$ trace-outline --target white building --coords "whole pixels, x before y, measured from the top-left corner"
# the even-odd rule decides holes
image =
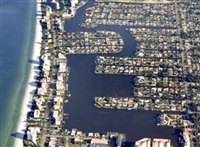
[[[71,0],[71,7],[75,7],[76,4],[78,4],[78,0]]]
[[[55,119],[55,123],[56,125],[60,125],[61,124],[61,120],[59,116],[59,112],[57,111],[53,111],[53,116]]]
[[[35,110],[34,113],[34,118],[39,118],[40,116],[40,111],[39,110]]]
[[[46,16],[49,17],[50,17],[50,16],[52,13],[52,8],[49,6],[47,6],[46,9]]]
[[[61,73],[60,72],[57,76],[57,78],[59,81],[63,81],[63,74]]]
[[[59,60],[60,59],[64,59],[65,61],[66,57],[66,56],[60,53],[58,55]]]
[[[49,143],[49,147],[55,147],[56,143],[56,138],[52,137],[51,137],[51,139]]]
[[[56,84],[57,91],[61,91],[64,90],[64,86],[63,81],[57,81]]]
[[[27,132],[27,140],[31,141],[35,144],[37,145],[37,133],[41,132],[40,131],[40,128],[38,127],[29,127],[29,130]]]
[[[144,138],[135,142],[135,147],[150,147],[151,141],[151,139],[149,138]]]
[[[62,103],[63,101],[62,97],[58,97],[54,98],[54,108],[55,110],[59,110],[61,105],[61,101]]]
[[[60,62],[59,65],[59,72],[65,72],[66,70],[66,63]]]
[[[152,147],[171,147],[171,140],[167,139],[153,139]]]
[[[184,128],[183,131],[183,138],[185,142],[184,145],[184,147],[190,147],[191,145],[190,144],[190,140],[189,133],[187,128]]]
[[[108,144],[108,140],[104,138],[100,139],[96,138],[92,138],[91,140],[91,144],[104,144],[104,145]]]

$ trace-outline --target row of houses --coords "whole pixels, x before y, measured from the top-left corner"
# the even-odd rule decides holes
[[[148,138],[144,138],[135,142],[135,147],[171,147],[171,140],[167,139],[163,139],[153,138],[155,139]]]

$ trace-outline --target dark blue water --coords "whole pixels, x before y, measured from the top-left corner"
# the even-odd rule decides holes
[[[2,0],[0,4],[0,40],[0,55],[1,59],[0,64],[0,91],[0,127],[1,125],[0,132],[0,147],[8,147],[13,146],[14,141],[15,137],[14,133],[16,128],[18,124],[18,120],[20,115],[22,100],[23,102],[23,97],[27,84],[28,76],[29,78],[30,65],[28,61],[31,57],[32,53],[35,31],[36,2],[33,0],[30,1],[22,0],[17,1],[13,0]]]
[[[93,106],[95,96],[116,96],[129,97],[132,95],[133,85],[133,78],[135,78],[131,76],[111,75],[98,75],[94,74],[94,70],[95,66],[94,61],[95,57],[99,55],[68,55],[68,66],[70,67],[69,84],[69,89],[72,95],[69,99],[69,103],[65,104],[65,112],[69,114],[69,119],[66,120],[64,128],[68,129],[77,128],[77,129],[87,133],[90,132],[96,132],[105,133],[108,131],[114,132],[118,132],[126,134],[126,141],[133,142],[140,139],[145,137],[156,138],[167,138],[172,140],[174,146],[178,146],[176,141],[177,137],[176,130],[170,127],[159,127],[155,126],[156,116],[159,112],[145,111],[111,110],[113,109],[98,109]],[[115,54],[105,54],[105,56],[113,56],[130,57],[134,57],[135,49],[137,44],[130,34],[125,30],[128,27],[124,26],[118,26],[100,25],[95,28],[89,29],[81,28],[78,24],[83,20],[83,16],[85,9],[94,5],[94,0],[89,0],[89,2],[78,10],[76,15],[74,18],[66,20],[65,27],[66,31],[70,32],[85,31],[103,30],[114,31],[120,34],[123,38],[125,44],[123,49],[121,53]]]

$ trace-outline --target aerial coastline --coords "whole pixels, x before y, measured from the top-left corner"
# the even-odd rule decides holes
[[[139,109],[148,111],[150,117],[154,117],[154,127],[152,122],[147,128],[159,128],[154,131],[156,134],[145,132],[149,138],[141,138],[142,134],[133,137],[136,145],[140,145],[145,143],[152,144],[159,142],[170,146],[179,143],[189,147],[191,143],[198,144],[197,130],[200,107],[196,101],[199,97],[199,83],[197,82],[199,79],[199,53],[194,46],[200,43],[182,39],[189,37],[183,33],[187,33],[187,26],[181,26],[179,21],[186,21],[183,16],[180,19],[179,12],[187,4],[175,1],[168,3],[161,4],[160,1],[156,4],[136,3],[94,2],[94,6],[86,10],[82,21],[70,28],[79,26],[79,29],[65,32],[63,24],[66,18],[59,15],[58,9],[66,9],[60,6],[60,2],[52,1],[55,7],[54,11],[52,7],[45,4],[44,15],[36,25],[36,35],[32,63],[42,64],[41,70],[35,71],[31,68],[29,83],[25,96],[24,103],[22,108],[23,112],[20,119],[19,127],[17,131],[21,133],[23,137],[23,144],[17,140],[15,145],[32,145],[32,146],[48,144],[50,146],[54,146],[58,145],[63,146],[90,145],[104,144],[106,147],[114,143],[117,139],[117,146],[121,146],[126,141],[127,129],[125,134],[123,128],[129,126],[132,130],[132,126],[127,124],[119,129],[116,123],[113,129],[109,121],[100,129],[94,129],[94,126],[98,124],[102,118],[106,119],[105,115],[100,118],[98,112],[109,112],[107,116],[112,113],[119,115],[123,111],[130,123],[135,118],[128,118],[132,112],[126,112],[122,110],[110,111],[104,108],[109,108],[126,109],[135,111]],[[122,32],[129,33],[130,40],[135,40],[138,44],[131,48],[127,48],[123,35],[119,33],[111,26],[123,26]],[[76,9],[80,8],[79,1],[72,0],[70,9],[66,10],[70,13],[75,13],[68,16],[67,25],[75,23],[77,19],[69,19],[77,15]],[[119,76],[120,85],[115,79],[106,87],[99,87],[98,82],[100,81],[106,84],[112,75],[122,75],[127,77],[123,78]],[[132,84],[130,92],[125,91],[131,86],[120,86],[125,80]],[[123,55],[125,51],[125,45],[127,52],[135,53],[135,55],[128,57]],[[172,127],[179,131],[172,138]],[[199,9],[199,4],[191,4],[191,8]],[[164,129],[163,125],[171,128],[159,133],[159,129]],[[102,135],[101,129],[106,126],[110,126]],[[34,104],[28,109],[26,104],[30,103]],[[162,111],[157,113],[155,118],[155,112],[150,112],[147,110],[157,111]],[[138,120],[145,119],[139,114]],[[113,130],[120,132],[109,132],[110,127]],[[109,91],[115,88],[115,94]],[[124,120],[118,124],[126,124]],[[176,136],[180,142],[175,142]],[[94,118],[98,120],[93,121],[89,118]],[[93,77],[93,81],[89,81],[90,77]],[[75,116],[78,111],[83,112]],[[106,29],[109,25],[112,30]],[[197,76],[197,81],[194,80],[194,76]],[[191,49],[194,49],[194,51],[186,52]],[[80,123],[80,118],[85,121]],[[100,80],[103,76],[107,78]],[[87,123],[92,125],[86,127]],[[194,56],[194,61],[190,58]],[[90,62],[95,60],[95,64]],[[127,81],[131,77],[132,81]],[[123,93],[123,88],[127,88]],[[81,126],[81,131],[77,126]],[[124,98],[125,93],[128,95]],[[195,74],[191,74],[193,70]],[[37,83],[33,83],[36,79]],[[146,114],[138,110],[142,114]],[[110,120],[114,120],[113,116]]]

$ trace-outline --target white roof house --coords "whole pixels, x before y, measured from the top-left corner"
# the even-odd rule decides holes
[[[40,110],[35,110],[34,113],[34,118],[39,118],[40,116]]]
[[[59,65],[59,72],[65,72],[66,70],[66,63],[60,62]]]
[[[171,140],[167,139],[153,139],[153,143],[152,147],[171,147]]]
[[[59,112],[57,111],[53,111],[53,116],[55,119],[55,123],[56,125],[60,125],[61,124],[61,120],[59,114]]]
[[[66,56],[60,53],[58,55],[59,60],[60,59],[66,59]]]
[[[190,147],[190,139],[188,134],[187,133],[183,133],[183,138],[185,142],[184,145],[184,147]]]
[[[108,140],[104,138],[100,139],[96,138],[92,138],[91,140],[91,144],[108,144]]]
[[[64,88],[64,86],[63,81],[58,81],[57,80],[56,85],[57,90],[63,90]]]
[[[143,139],[136,141],[135,144],[136,147],[150,147],[151,141],[151,139],[149,138],[143,138]]]

